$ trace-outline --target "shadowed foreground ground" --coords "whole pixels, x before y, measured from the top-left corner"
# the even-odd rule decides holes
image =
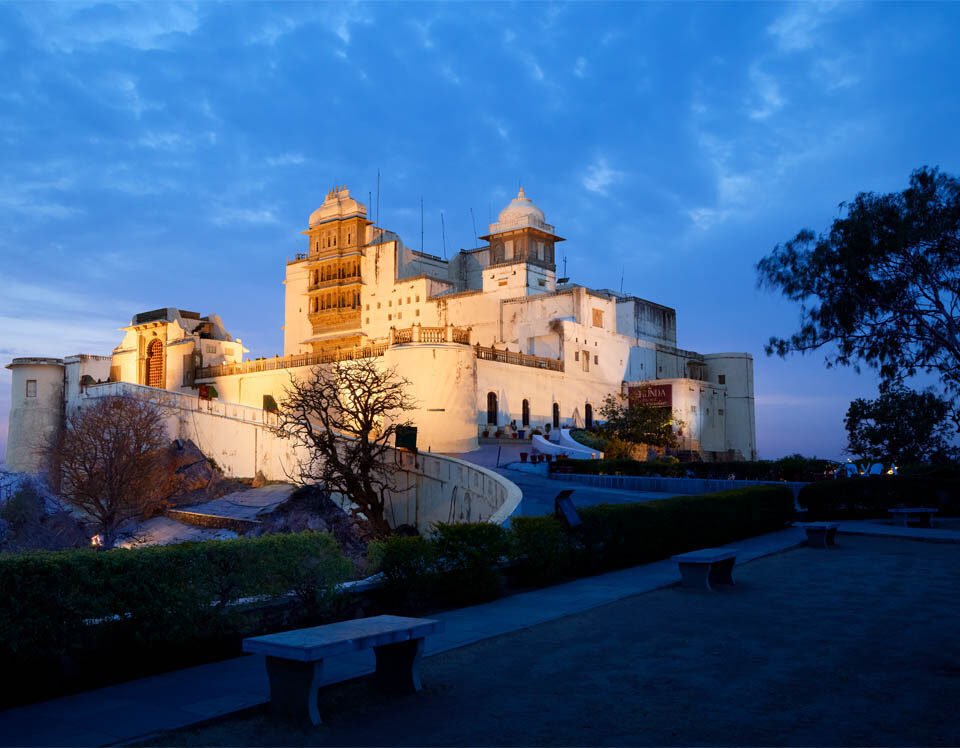
[[[423,663],[424,692],[404,698],[383,698],[362,680],[324,690],[321,704],[325,725],[312,730],[275,722],[259,710],[202,727],[164,734],[147,744],[186,745],[960,745],[960,629],[960,545],[843,536],[840,547],[830,550],[799,549],[737,567],[737,587],[706,595],[673,587],[430,658]]]

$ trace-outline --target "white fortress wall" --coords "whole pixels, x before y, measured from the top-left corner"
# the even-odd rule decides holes
[[[203,401],[198,407],[194,397],[126,383],[110,383],[87,388],[71,402],[73,407],[88,405],[100,397],[113,396],[142,397],[158,403],[165,409],[169,438],[191,439],[209,457],[213,458],[227,476],[252,477],[259,470],[270,480],[288,480],[294,473],[298,455],[291,441],[281,438],[270,430],[276,423],[276,417],[260,409],[227,402]],[[388,517],[392,525],[411,524],[426,532],[435,521],[505,521],[519,504],[522,494],[512,482],[484,468],[443,455],[421,452],[417,454],[390,451],[401,470],[397,477],[398,489],[390,498]]]

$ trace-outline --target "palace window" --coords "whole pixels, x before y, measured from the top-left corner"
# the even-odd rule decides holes
[[[554,428],[559,428],[560,424],[560,409],[558,403],[553,403],[552,410],[552,419]]]
[[[591,403],[586,403],[584,413],[585,429],[593,429],[593,411]]]
[[[417,309],[415,311],[415,316],[419,317],[420,315],[420,311],[421,310]]]
[[[592,323],[594,327],[603,327],[603,311],[599,309],[592,309]]]
[[[720,374],[719,376],[718,374],[718,383],[722,385],[726,384],[725,383],[725,376],[724,374]]]
[[[33,398],[37,397],[37,380],[26,380],[26,391],[25,396],[28,398]]]
[[[522,402],[522,425],[526,427],[530,425],[530,412],[529,401],[525,398]]]
[[[497,425],[498,403],[498,399],[496,393],[490,391],[487,396],[487,424],[493,425]]]

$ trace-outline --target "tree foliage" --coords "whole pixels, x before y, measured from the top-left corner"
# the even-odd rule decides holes
[[[607,439],[651,446],[671,448],[677,446],[678,440],[674,427],[683,425],[675,417],[671,409],[628,402],[622,395],[608,394],[599,411],[604,422],[600,429]]]
[[[851,402],[845,417],[845,425],[848,435],[848,451],[851,455],[885,463],[907,464],[942,459],[955,455],[956,450],[950,446],[949,439],[951,429],[948,420],[950,404],[932,392],[918,392],[903,388],[884,390],[876,400],[857,399]]]
[[[344,361],[315,367],[306,379],[293,379],[279,408],[277,434],[304,448],[304,457],[299,460],[291,478],[304,485],[322,483],[329,490],[340,494],[354,503],[353,513],[365,517],[375,535],[386,536],[390,530],[385,514],[388,494],[396,490],[394,477],[398,469],[391,445],[398,426],[409,425],[402,415],[415,406],[407,393],[408,381],[397,376],[394,370],[380,368],[373,358],[354,361]]]
[[[162,411],[149,401],[125,397],[106,397],[67,416],[65,427],[50,449],[51,462],[60,479],[60,492],[65,501],[91,518],[101,534],[103,547],[112,548],[122,525],[145,514],[161,500],[167,472],[163,451],[168,441]]]
[[[827,234],[816,235],[807,228],[757,263],[759,284],[781,291],[788,299],[801,303],[801,329],[787,338],[772,337],[766,347],[768,355],[811,351],[832,343],[836,347],[827,354],[827,365],[856,365],[861,362],[878,370],[888,385],[920,372],[935,373],[947,392],[960,393],[960,181],[933,168],[924,167],[911,174],[909,187],[902,192],[886,194],[862,193],[841,206],[841,213]]]

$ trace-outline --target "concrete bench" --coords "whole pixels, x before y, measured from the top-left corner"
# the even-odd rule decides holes
[[[914,519],[918,525],[922,527],[932,527],[932,521],[933,515],[940,511],[936,508],[920,507],[900,507],[888,509],[889,513],[900,519],[902,526],[907,527]]]
[[[318,703],[324,658],[373,648],[376,658],[376,682],[385,689],[397,692],[415,692],[421,689],[419,667],[425,636],[443,631],[443,623],[435,620],[384,615],[249,638],[243,640],[243,652],[266,655],[266,667],[270,685],[271,708],[275,713],[301,721],[309,720],[313,725],[321,724]]]
[[[673,560],[678,562],[683,586],[711,591],[713,585],[720,584],[733,585],[732,571],[734,566],[738,549],[707,548],[674,556]]]
[[[824,548],[836,545],[836,537],[838,529],[838,524],[830,522],[809,522],[807,523],[797,523],[797,527],[803,527],[806,533],[808,547]]]

